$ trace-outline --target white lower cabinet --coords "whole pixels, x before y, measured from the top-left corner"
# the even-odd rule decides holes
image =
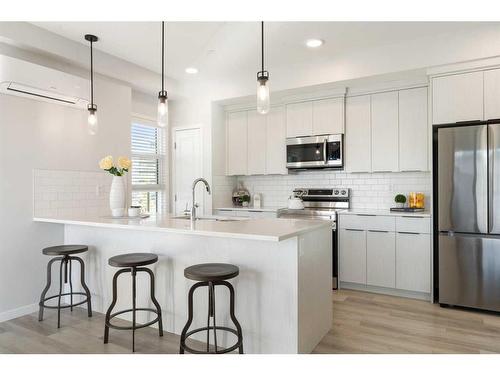
[[[366,233],[364,230],[352,229],[340,229],[339,254],[339,264],[340,280],[346,282],[366,284]]]
[[[346,214],[339,216],[339,277],[341,282],[359,284],[365,287],[380,287],[399,290],[405,292],[431,293],[431,247],[430,218],[422,216],[405,216],[397,217],[388,215]]]
[[[396,235],[396,288],[413,291],[429,293],[431,286],[430,264],[431,250],[431,241],[430,234],[397,232]]]
[[[396,287],[396,264],[395,233],[393,232],[377,231],[367,230],[367,284],[376,286],[392,288]]]

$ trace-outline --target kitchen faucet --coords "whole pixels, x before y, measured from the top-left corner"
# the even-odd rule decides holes
[[[195,202],[195,190],[196,186],[199,182],[203,182],[205,185],[206,190],[210,195],[211,193],[211,189],[209,183],[203,178],[198,178],[193,182],[192,189],[192,198],[191,219],[191,224],[192,222],[193,224],[196,219],[196,208],[200,206]]]

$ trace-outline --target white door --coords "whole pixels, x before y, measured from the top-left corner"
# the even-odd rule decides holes
[[[266,174],[287,174],[286,163],[286,126],[284,116],[284,107],[273,107],[267,116],[267,132],[266,165]]]
[[[203,177],[202,164],[202,153],[201,128],[195,128],[193,129],[178,129],[174,130],[174,174],[174,206],[176,215],[181,215],[186,209],[190,210],[192,205],[192,192],[191,187],[193,182],[196,178]],[[198,210],[199,214],[203,212],[203,206],[205,190],[200,183],[197,188],[197,200],[200,207]]]
[[[500,69],[495,69],[493,70],[489,70],[484,72],[484,119],[488,120],[493,119],[500,119]]]
[[[428,117],[427,106],[427,87],[418,88],[399,91],[399,167],[400,171],[428,171],[428,130],[427,121]]]
[[[248,141],[247,148],[247,174],[250,175],[266,174],[266,130],[267,116],[258,113],[257,111],[247,111],[247,137]]]
[[[227,114],[226,129],[226,175],[247,175],[247,149],[248,145],[247,130],[247,111],[242,111],[240,112],[235,112]]]
[[[483,120],[483,71],[452,75],[434,78],[432,82],[433,90],[432,94],[433,98],[433,124],[439,124],[459,122],[464,121]]]
[[[372,160],[372,172],[389,172],[398,170],[398,91],[374,94],[371,97],[371,126]]]
[[[364,230],[352,229],[341,229],[339,232],[339,273],[340,281],[362,284],[366,284],[366,233]]]
[[[430,293],[431,285],[431,239],[430,234],[414,233],[406,233],[398,232],[396,235],[396,288],[413,291],[420,292]]]
[[[382,287],[395,288],[395,232],[374,231],[368,230],[367,235],[367,284]]]
[[[344,99],[342,96],[341,98],[337,98],[313,101],[313,135],[330,134],[344,134]]]
[[[346,143],[345,147],[346,157],[346,170],[349,172],[371,172],[371,140],[370,98],[369,94],[368,95],[353,97],[346,99]]]
[[[312,121],[312,102],[301,102],[299,103],[288,104],[286,107],[286,115],[287,137],[309,136],[313,134]]]

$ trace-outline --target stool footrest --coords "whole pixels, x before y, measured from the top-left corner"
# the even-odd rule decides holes
[[[39,304],[40,307],[52,309],[58,309],[58,306],[53,306],[45,305],[45,301],[46,302],[52,299],[57,298],[60,296],[58,295],[53,295],[55,296],[48,297],[43,299]],[[88,298],[85,299],[77,303],[65,305],[61,305],[60,308],[69,308],[78,306],[87,303],[88,299]],[[61,297],[65,296],[78,295],[82,295],[87,297],[87,294],[82,292],[75,292],[71,293],[67,292],[69,293],[63,293],[60,295]]]
[[[153,309],[149,308],[136,308],[135,311],[146,311],[154,313],[158,316],[157,317],[151,321],[146,323],[140,324],[136,324],[134,328],[134,326],[118,326],[111,323],[111,319],[112,319],[117,316],[128,312],[132,312],[134,310],[132,309],[128,309],[119,311],[109,315],[109,321],[105,322],[106,326],[114,329],[123,330],[127,330],[138,329],[142,328],[147,327],[159,321],[159,315],[157,311]]]
[[[223,354],[231,352],[238,349],[241,345],[241,340],[239,339],[237,330],[232,328],[221,326],[215,326],[215,329],[229,332],[235,335],[238,339],[236,343],[230,347],[215,351],[209,351],[211,352],[196,350],[186,345],[185,340],[192,335],[196,333],[204,331],[212,330],[214,329],[213,325],[208,327],[203,327],[192,330],[186,333],[182,340],[180,344],[183,349],[188,352],[194,354]]]

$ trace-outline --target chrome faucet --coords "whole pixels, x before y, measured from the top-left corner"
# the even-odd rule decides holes
[[[200,206],[195,202],[195,190],[196,186],[199,182],[203,182],[205,185],[206,190],[210,195],[211,193],[211,189],[209,183],[203,178],[198,178],[193,182],[192,189],[192,198],[191,219],[192,224],[196,219],[196,208]]]

